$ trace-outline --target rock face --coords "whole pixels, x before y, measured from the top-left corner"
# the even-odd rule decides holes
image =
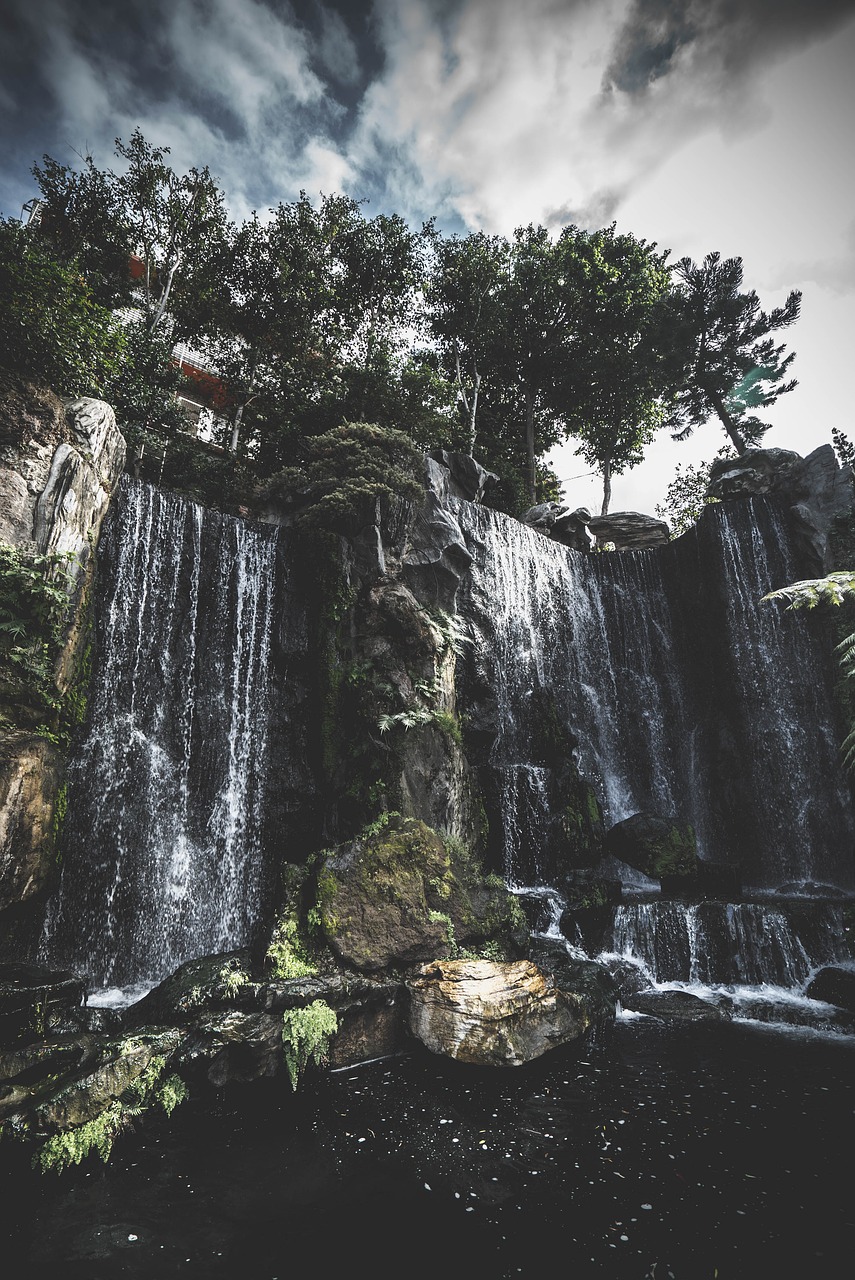
[[[784,449],[752,449],[735,459],[721,459],[712,464],[707,495],[725,501],[760,495],[781,495],[790,500],[792,515],[798,527],[803,550],[813,565],[817,577],[834,569],[830,556],[829,537],[832,523],[836,517],[851,516],[853,497],[853,475],[850,466],[839,467],[832,445],[828,444],[819,447],[806,457]]]
[[[461,1062],[481,1066],[519,1066],[536,1059],[549,1050],[581,1038],[589,1024],[582,998],[559,991],[553,980],[530,961],[498,963],[487,960],[439,960],[422,967],[418,975],[409,982],[410,1004],[409,1023],[412,1034],[433,1052]]]
[[[0,538],[21,550],[44,555],[71,555],[68,589],[73,606],[64,644],[54,671],[58,694],[65,694],[74,683],[88,622],[87,596],[94,569],[93,552],[111,496],[123,470],[126,448],[112,409],[102,401],[85,398],[64,406],[53,394],[36,388],[4,387],[0,401]],[[30,731],[44,719],[44,709],[29,705],[27,694],[10,689],[0,712],[21,731],[7,733],[0,754],[0,910],[35,896],[45,885],[52,867],[56,806],[63,787],[64,761],[59,751]]]
[[[43,737],[24,731],[13,731],[5,734],[0,742],[0,911],[30,899],[44,888],[52,866],[55,810],[64,771],[64,762],[59,750]]]

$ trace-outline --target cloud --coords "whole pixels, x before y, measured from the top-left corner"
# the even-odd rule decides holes
[[[675,73],[683,75],[700,73],[706,81],[713,75],[721,85],[742,79],[758,64],[765,64],[817,38],[825,37],[854,16],[855,8],[851,0],[771,0],[643,0],[632,0],[604,77],[604,86],[634,95],[645,95],[658,80]]]
[[[76,153],[90,151],[102,167],[114,163],[113,143],[138,127],[153,145],[168,147],[176,170],[207,164],[221,182],[235,217],[245,216],[251,209],[294,198],[302,187],[312,193],[347,180],[351,167],[331,135],[344,110],[319,69],[332,64],[339,79],[351,82],[360,65],[341,16],[329,6],[316,6],[314,27],[299,21],[290,3],[243,0],[129,0],[119,7],[110,0],[9,0],[17,55],[26,59],[30,83],[42,107],[41,135],[46,138],[32,159],[46,150],[61,162],[76,163]]]
[[[320,23],[320,34],[317,46],[317,58],[324,69],[334,80],[343,85],[352,86],[358,83],[361,77],[361,67],[356,43],[340,13],[324,4],[318,4]]]

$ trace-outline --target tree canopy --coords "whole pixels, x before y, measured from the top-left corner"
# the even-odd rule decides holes
[[[6,316],[6,366],[29,370],[62,392],[88,390],[111,400],[137,454],[149,439],[158,441],[159,457],[183,426],[175,392],[187,387],[182,351],[209,370],[217,391],[213,441],[238,465],[263,477],[312,462],[312,440],[355,422],[403,432],[421,451],[439,447],[469,451],[502,477],[490,499],[512,512],[559,494],[545,457],[565,439],[603,478],[603,513],[609,508],[612,477],[636,465],[663,423],[679,439],[716,414],[740,453],[767,429],[753,414],[797,385],[786,377],[793,358],[771,335],[799,317],[799,293],[768,313],[742,284],[742,261],[710,253],[699,267],[687,258],[671,266],[666,252],[612,226],[601,228],[519,226],[510,237],[479,232],[443,235],[432,220],[413,230],[397,213],[368,215],[362,202],[340,194],[298,197],[234,222],[227,213],[225,194],[207,168],[173,169],[168,148],[153,146],[136,128],[128,141],[115,140],[116,168],[101,168],[87,154],[76,169],[46,157],[32,169],[41,194],[37,216],[26,228],[5,226],[0,241],[5,294],[17,296]]]
[[[768,407],[797,386],[797,380],[785,377],[796,355],[770,337],[775,331],[792,325],[800,315],[801,292],[791,291],[784,305],[765,313],[754,290],[742,292],[743,266],[741,257],[722,261],[719,252],[711,252],[700,266],[685,257],[675,267],[674,318],[676,339],[684,354],[683,379],[670,417],[675,439],[683,440],[712,416],[717,416],[738,454],[758,444],[770,424],[760,420],[752,410]]]

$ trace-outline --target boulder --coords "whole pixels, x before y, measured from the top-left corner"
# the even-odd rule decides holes
[[[318,877],[318,901],[323,931],[331,950],[344,964],[369,972],[422,963],[431,958],[453,954],[458,946],[473,947],[502,935],[511,935],[520,925],[520,911],[513,897],[501,883],[484,878],[477,863],[458,841],[446,841],[423,822],[391,813],[379,828],[338,848],[326,858]]]
[[[557,519],[568,514],[569,509],[566,505],[550,501],[535,505],[524,512],[519,518],[522,522],[542,532],[550,533]]]
[[[625,1009],[661,1018],[695,1022],[702,1021],[728,1021],[732,1018],[730,1009],[725,1002],[714,1003],[689,992],[680,990],[656,989],[634,992],[626,991],[622,992],[622,1004]]]
[[[252,955],[247,948],[224,953],[195,958],[186,962],[138,1001],[124,1011],[123,1025],[127,1027],[160,1024],[185,1024],[199,1014],[201,1009],[246,1002],[257,1003],[254,992],[258,989],[248,981]]]
[[[486,1067],[518,1066],[535,1060],[551,1049],[580,1040],[591,1025],[584,998],[560,991],[551,975],[544,974],[532,961],[499,962],[479,960],[437,960],[424,966],[408,984],[410,1001],[409,1026],[413,1035],[432,1052],[464,1063]]]
[[[592,518],[588,521],[588,527],[599,547],[612,542],[616,551],[631,550],[640,550],[667,545],[670,539],[670,530],[667,523],[650,516],[635,512],[620,512]]]
[[[427,460],[429,485],[440,499],[450,496],[473,502],[481,502],[489,491],[500,479],[496,474],[485,469],[470,455],[460,452],[435,448]]]
[[[551,535],[553,539],[574,550],[585,552],[593,550],[596,544],[596,540],[589,528],[592,517],[590,511],[585,508],[579,508],[574,511],[556,515],[551,525]]]
[[[840,965],[821,968],[808,983],[804,992],[809,998],[828,1003],[855,1013],[855,966]]]
[[[640,812],[614,825],[606,834],[606,848],[608,854],[653,879],[661,881],[667,878],[671,883],[696,877],[698,864],[696,842],[694,832],[688,824],[680,824],[657,814]]]

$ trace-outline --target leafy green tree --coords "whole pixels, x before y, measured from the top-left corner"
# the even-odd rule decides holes
[[[612,477],[642,462],[646,445],[650,443],[665,417],[672,381],[665,322],[665,305],[670,282],[665,253],[630,234],[617,234],[613,225],[589,235],[576,232],[574,250],[587,265],[584,289],[580,290],[577,324],[569,365],[560,371],[555,386],[564,410],[565,431],[581,441],[576,452],[603,476],[602,515],[607,513],[610,506]]]
[[[91,155],[86,154],[79,170],[60,164],[47,155],[31,169],[40,189],[39,207],[32,226],[33,234],[57,262],[66,267],[76,267],[84,277],[94,299],[102,305],[114,310],[128,305],[131,300],[132,278],[129,268],[131,232],[123,205],[122,194],[113,172],[97,168]]]
[[[327,528],[347,533],[373,521],[377,501],[416,500],[424,492],[420,477],[424,455],[404,432],[362,423],[347,423],[315,437],[306,444],[304,464],[286,468],[270,480],[265,491],[268,497],[284,500],[295,512],[295,522],[298,526]]]
[[[474,454],[478,437],[477,417],[482,380],[485,372],[491,368],[490,357],[499,325],[498,302],[501,285],[508,271],[510,246],[504,237],[478,232],[466,236],[434,237],[434,253],[426,294],[428,323],[447,376],[453,383],[464,428],[463,449]]]
[[[743,265],[741,257],[722,261],[719,252],[709,253],[699,267],[689,258],[680,259],[674,270],[675,288],[673,299],[678,347],[682,347],[684,366],[683,379],[671,417],[673,437],[679,441],[716,414],[739,455],[758,444],[769,426],[751,411],[768,407],[797,386],[796,380],[785,380],[796,353],[785,354],[786,346],[776,344],[771,334],[794,323],[800,315],[801,292],[791,291],[784,305],[765,313],[754,290],[743,292]]]
[[[124,336],[110,311],[99,305],[77,269],[57,263],[42,243],[17,222],[0,220],[0,295],[5,300],[0,311],[0,365],[15,376],[49,386],[61,395],[101,394],[119,366],[126,346]]]
[[[127,144],[117,138],[116,153],[126,164],[125,171],[114,179],[132,244],[142,263],[138,295],[150,332],[172,317],[172,338],[191,337],[198,329],[196,310],[201,292],[212,285],[210,270],[211,250],[227,237],[228,220],[225,215],[223,194],[207,168],[192,168],[184,175],[177,175],[168,163],[169,148],[154,148],[136,128]]]

